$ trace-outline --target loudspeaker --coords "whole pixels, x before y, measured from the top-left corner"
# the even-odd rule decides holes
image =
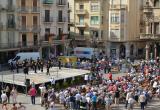
[[[30,85],[30,79],[26,79],[25,81],[25,85],[28,86]]]

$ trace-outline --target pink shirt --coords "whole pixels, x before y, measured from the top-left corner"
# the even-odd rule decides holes
[[[35,88],[31,88],[29,91],[29,95],[32,96],[36,96],[37,91],[36,90]]]

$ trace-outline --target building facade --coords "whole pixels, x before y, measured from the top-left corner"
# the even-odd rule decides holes
[[[107,45],[107,55],[108,57],[117,58],[121,58],[134,57],[138,55],[138,49],[142,49],[140,48],[142,47],[138,46],[139,38],[138,40],[139,33],[140,27],[139,29],[140,15],[140,8],[141,4],[140,0],[109,0],[109,11],[108,9],[109,15],[108,19],[109,21],[109,25]]]
[[[56,55],[59,55],[60,53],[65,54],[67,53],[68,40],[66,40],[68,36],[68,4],[67,0],[0,0],[0,63],[5,63],[10,59],[14,57],[17,52],[27,52],[38,51],[40,52],[42,56],[49,57],[49,53]]]
[[[105,31],[107,28],[107,15],[105,14],[107,9],[107,4],[106,0],[69,0],[69,9],[71,10],[70,15],[70,36],[74,38],[75,44],[74,42],[74,47],[94,47],[102,49],[103,48],[104,50],[106,38],[105,36],[107,33],[107,31]]]
[[[16,0],[0,0],[0,63],[3,63],[14,55],[17,50],[19,50],[19,42],[18,33],[16,29],[17,27],[17,22],[16,18],[17,20],[16,5]]]
[[[160,10],[160,1],[158,0],[143,0],[142,15],[141,19],[144,19],[141,22],[141,29],[140,36],[140,40],[144,42],[145,46],[144,45],[145,52],[145,56],[146,60],[156,58],[158,56],[160,56],[160,12],[159,14]]]
[[[40,30],[40,12],[41,14],[40,9],[40,0],[17,0],[17,18],[18,16],[17,21],[18,21],[17,24],[17,28],[19,39],[20,45],[22,46],[20,51],[37,51],[39,50]]]
[[[41,0],[41,13],[40,17],[41,21],[41,31],[40,33],[42,41],[44,41],[41,43],[45,45],[42,45],[42,53],[44,53],[44,56],[48,56],[47,54],[55,55],[60,55],[61,53],[65,54],[64,52],[65,46],[65,42],[61,40],[65,40],[64,39],[63,37],[67,38],[68,30],[68,4],[67,0]],[[47,46],[45,43],[47,43],[48,42]]]

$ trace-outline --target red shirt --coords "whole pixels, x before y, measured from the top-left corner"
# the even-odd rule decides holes
[[[32,96],[36,96],[37,91],[36,90],[35,88],[31,88],[29,91],[29,95]]]

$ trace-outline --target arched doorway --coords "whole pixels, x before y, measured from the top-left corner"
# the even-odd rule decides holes
[[[126,49],[124,45],[122,45],[124,44],[120,45],[120,51],[119,55],[121,59],[124,59],[125,57],[125,53]]]

